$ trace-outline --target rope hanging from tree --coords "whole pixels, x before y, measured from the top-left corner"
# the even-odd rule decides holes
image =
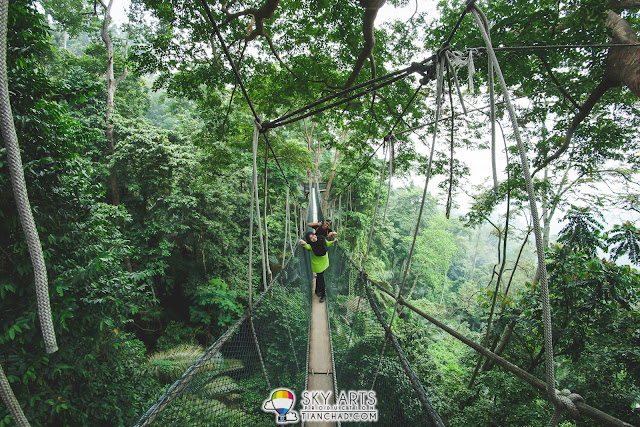
[[[261,250],[261,254],[263,282],[265,290],[268,284],[267,281],[267,272],[265,256],[265,250],[260,212],[257,176],[257,152],[259,133],[260,125],[256,120],[255,125],[253,141],[253,182],[252,197],[255,197],[255,212],[257,219]],[[254,215],[252,211],[250,215]]]
[[[402,293],[411,264],[422,216],[427,193],[428,186],[430,178],[438,128],[436,124],[434,130],[424,189],[416,225],[412,239],[412,243],[409,254],[407,258],[407,263],[398,292],[398,296],[389,322],[389,330],[392,329],[394,320],[398,309],[398,298],[401,298]],[[443,72],[444,62],[438,54],[436,65],[436,80],[437,84],[436,93],[436,109],[435,114],[436,118],[435,122],[438,123],[440,117],[442,104],[443,82]],[[383,354],[386,346],[388,335],[386,336],[380,355],[378,363],[378,367],[374,376],[373,384],[375,384]]]
[[[559,399],[555,386],[555,376],[553,354],[553,343],[548,281],[543,243],[534,189],[529,168],[529,162],[525,147],[520,134],[515,110],[510,100],[504,78],[487,32],[488,22],[485,15],[477,6],[473,4],[473,15],[485,41],[489,55],[489,60],[493,62],[498,79],[500,83],[513,128],[519,152],[528,195],[529,199],[535,237],[540,277],[544,329],[545,363],[547,382],[547,394],[556,407],[556,412],[548,424],[553,427],[559,419],[559,414],[566,406],[563,400]]]
[[[7,154],[7,159],[15,201],[20,221],[27,244],[33,268],[35,281],[35,288],[39,318],[45,346],[45,352],[50,353],[56,352],[58,348],[52,320],[46,267],[41,244],[33,216],[26,186],[19,145],[15,129],[9,96],[6,59],[7,45],[7,28],[8,0],[1,0],[0,8],[0,80],[0,124]]]
[[[12,421],[19,427],[26,427],[31,426],[25,416],[21,407],[15,396],[7,379],[1,365],[0,366],[0,395],[4,404],[8,410],[12,417]]]

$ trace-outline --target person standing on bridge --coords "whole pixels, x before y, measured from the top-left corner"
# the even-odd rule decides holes
[[[320,303],[324,302],[326,298],[326,288],[324,276],[324,272],[329,266],[329,260],[327,252],[327,248],[333,246],[338,240],[337,238],[331,241],[327,240],[324,235],[317,235],[310,231],[305,234],[305,239],[300,239],[300,244],[306,249],[311,251],[311,268],[314,273],[316,273],[316,287],[315,294],[320,297]]]
[[[339,234],[331,229],[331,220],[326,220],[319,222],[312,222],[308,223],[308,226],[314,228],[316,236],[324,236],[328,240],[333,236],[337,236],[335,235]]]

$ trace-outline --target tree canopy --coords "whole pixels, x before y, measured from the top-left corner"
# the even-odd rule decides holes
[[[340,242],[358,262],[367,258],[367,274],[397,295],[403,282],[402,297],[453,326],[537,376],[544,376],[541,299],[525,179],[503,97],[512,97],[534,180],[535,201],[542,211],[558,379],[627,423],[639,423],[638,297],[640,252],[637,224],[638,203],[640,60],[640,3],[633,1],[479,1],[508,91],[504,93],[487,61],[488,51],[466,1],[442,0],[434,11],[406,0],[204,2],[132,0],[127,24],[113,25],[114,0],[82,1],[18,0],[9,4],[8,53],[9,94],[28,187],[49,276],[52,308],[60,350],[45,356],[34,300],[33,273],[13,198],[4,148],[0,152],[0,345],[0,363],[25,414],[34,425],[131,425],[187,366],[234,322],[263,287],[262,264],[276,275],[306,217],[305,185],[317,181],[324,185],[323,208],[340,233]],[[474,354],[409,312],[401,312],[393,329],[448,425],[545,425],[554,408],[541,395],[486,363],[481,369]],[[257,195],[253,193],[252,137],[257,120],[261,126],[257,152]],[[424,192],[412,182],[431,171],[421,222],[417,223]],[[488,182],[473,182],[474,161],[482,155]],[[619,225],[608,222],[607,209],[623,207],[627,216]],[[383,11],[410,10],[409,19],[382,19]],[[381,311],[391,317],[395,306],[380,293]],[[0,427],[15,422],[2,403]],[[261,215],[250,219],[249,205],[258,201]],[[469,206],[456,205],[461,195],[470,198]],[[372,248],[366,248],[373,223]],[[415,231],[415,254],[409,259]]]

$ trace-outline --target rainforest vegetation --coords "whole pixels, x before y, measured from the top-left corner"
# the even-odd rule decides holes
[[[496,76],[496,131],[492,134],[487,47],[471,14],[461,0],[444,0],[431,9],[411,0],[208,2],[224,43],[223,47],[201,1],[133,0],[126,23],[111,21],[118,3],[112,0],[17,0],[9,2],[7,41],[7,81],[28,192],[45,259],[58,352],[46,354],[38,318],[31,261],[18,216],[4,143],[0,158],[0,364],[27,419],[33,426],[132,425],[197,357],[245,312],[249,302],[248,271],[251,267],[254,298],[264,289],[256,218],[254,222],[252,265],[248,266],[254,111],[264,124],[322,98],[416,64],[427,64],[436,52],[450,51],[442,83],[442,111],[436,123],[437,87],[430,70],[416,66],[412,75],[292,123],[264,130],[269,140],[260,137],[257,160],[261,221],[268,234],[268,279],[280,271],[286,234],[286,190],[290,187],[293,233],[307,205],[305,185],[316,179],[324,184],[325,216],[338,217],[340,243],[357,262],[364,258],[373,214],[377,212],[366,273],[395,292],[407,266],[427,172],[432,176],[402,297],[541,379],[545,374],[540,274],[525,176],[502,88]],[[638,170],[640,166],[640,46],[635,35],[640,28],[640,2],[633,0],[477,0],[490,22],[491,37],[516,113],[533,182],[548,273],[557,385],[580,394],[589,404],[632,425],[640,425],[640,255]],[[498,367],[478,362],[478,354],[413,314],[397,318],[393,328],[446,426],[546,426],[554,408],[545,395]],[[0,402],[0,426],[15,424],[5,405]],[[591,426],[594,420],[565,417],[564,425]],[[470,158],[474,158],[489,179],[477,181]],[[387,153],[386,173],[378,206],[383,153]],[[228,61],[227,51],[242,81],[242,88]],[[393,311],[392,300],[384,300],[386,316]],[[437,129],[434,157],[430,160],[431,141]],[[380,17],[401,10],[404,18]]]

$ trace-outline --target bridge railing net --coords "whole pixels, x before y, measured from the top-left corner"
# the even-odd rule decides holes
[[[273,415],[262,411],[262,402],[269,397],[272,387],[288,387],[299,397],[304,388],[307,358],[310,303],[309,283],[311,275],[308,258],[301,250],[297,250],[283,270],[271,283],[268,289],[257,298],[250,316],[247,312],[195,362],[138,421],[136,426],[154,425],[159,426],[245,426],[274,425]]]
[[[367,297],[367,283],[360,278],[358,269],[341,247],[337,247],[330,252],[330,267],[326,273],[329,317],[338,393],[342,390],[375,390],[377,399],[378,421],[375,425],[409,425],[414,426],[433,425],[420,402],[415,389],[400,360],[400,356],[389,341],[385,344],[385,330],[374,312],[379,309],[375,297],[370,293]],[[360,425],[372,425],[364,422]]]

